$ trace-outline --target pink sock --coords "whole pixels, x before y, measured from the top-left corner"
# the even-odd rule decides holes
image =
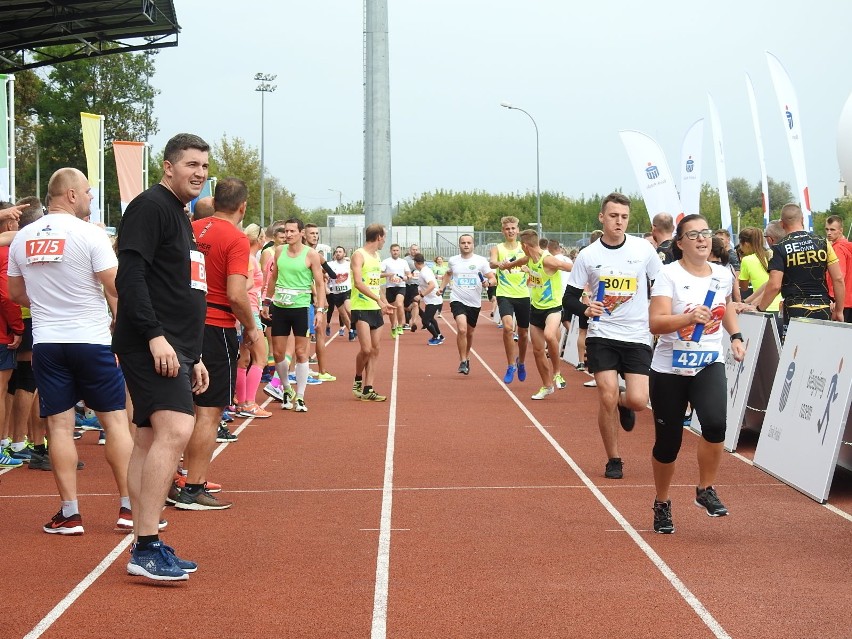
[[[236,373],[236,399],[238,404],[242,404],[246,403],[247,399],[246,369],[238,367]]]
[[[246,400],[254,402],[256,399],[257,392],[263,372],[263,368],[257,365],[253,365],[248,368],[245,383]]]

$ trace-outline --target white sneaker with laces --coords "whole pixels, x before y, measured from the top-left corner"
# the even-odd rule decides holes
[[[537,393],[531,396],[532,400],[541,400],[545,399],[549,395],[554,394],[554,388],[552,387],[542,386]]]

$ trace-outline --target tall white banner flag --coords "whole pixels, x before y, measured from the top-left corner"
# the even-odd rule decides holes
[[[762,201],[764,220],[764,227],[767,226],[770,220],[769,207],[768,177],[766,169],[765,156],[758,116],[757,105],[753,85],[750,76],[746,72],[746,84],[756,139],[759,163],[761,174],[761,183]]]
[[[656,141],[641,132],[630,130],[623,130],[618,132],[625,147],[651,220],[658,213],[664,212],[669,214],[676,220],[683,216],[683,210],[669,166],[662,150]]]
[[[703,132],[704,119],[699,119],[688,129],[683,141],[681,155],[681,184],[680,197],[683,207],[683,215],[698,214],[700,208],[699,204],[700,200],[702,164]]]
[[[723,139],[720,120],[716,107],[711,95],[708,93],[708,98],[712,132],[714,144],[718,186],[720,199],[721,227],[727,229],[733,236],[730,205],[727,184]]]
[[[797,193],[804,216],[804,222],[806,230],[812,230],[811,208],[806,170],[801,127],[801,120],[796,93],[788,74],[777,57],[767,51],[766,55],[771,77],[775,90],[783,124],[786,134],[791,155],[797,187]]]

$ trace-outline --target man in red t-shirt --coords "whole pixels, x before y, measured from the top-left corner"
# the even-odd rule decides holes
[[[187,472],[184,487],[172,491],[171,497],[176,508],[187,510],[215,510],[229,508],[232,503],[218,499],[207,490],[206,481],[208,469],[216,443],[222,411],[234,401],[238,347],[236,328],[237,320],[244,326],[243,341],[248,345],[259,339],[247,293],[249,246],[248,238],[237,226],[246,214],[247,188],[244,182],[236,178],[226,178],[218,182],[214,195],[214,216],[192,222],[193,230],[198,248],[205,258],[201,266],[206,271],[207,301],[202,357],[209,372],[210,384],[206,391],[195,396],[196,419],[193,431],[185,450],[184,463]]]
[[[844,280],[846,293],[844,303],[844,321],[852,324],[852,243],[845,238],[842,218],[836,215],[830,215],[825,222],[826,239],[831,243],[832,247],[838,258]],[[834,299],[833,285],[830,276],[826,276],[830,296]]]

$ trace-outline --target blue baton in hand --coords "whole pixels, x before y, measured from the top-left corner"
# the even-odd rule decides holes
[[[695,325],[691,339],[691,341],[698,342],[703,334],[705,324],[699,324],[701,323]],[[703,305],[709,308],[711,308],[716,293],[711,284],[711,288],[707,291]]]
[[[596,297],[596,301],[602,302],[605,296],[606,284],[604,281],[599,281],[597,293]],[[592,321],[599,321],[601,316],[595,316]]]

